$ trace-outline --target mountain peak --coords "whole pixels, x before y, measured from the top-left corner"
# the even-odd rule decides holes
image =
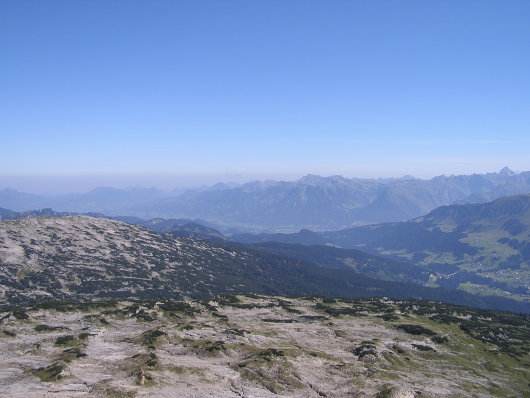
[[[339,175],[335,175],[326,177],[317,176],[319,175],[308,174],[300,179],[298,183],[305,185],[316,186],[335,184],[343,182],[345,178]]]
[[[512,171],[512,170],[507,167],[503,167],[498,173],[499,175],[508,177],[511,176],[515,175],[516,173]]]
[[[308,174],[300,179],[299,182],[303,184],[309,185],[313,185],[319,183],[323,178],[323,177],[316,175],[312,174]]]

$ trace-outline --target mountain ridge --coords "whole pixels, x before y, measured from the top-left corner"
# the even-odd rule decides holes
[[[306,228],[319,231],[339,229],[376,223],[402,221],[421,216],[436,208],[444,205],[487,202],[499,197],[530,192],[530,172],[515,173],[505,168],[494,173],[452,176],[440,176],[425,180],[414,178],[374,179],[347,178],[340,176],[321,177],[314,175],[307,175],[295,181],[254,181],[243,184],[217,184],[207,189],[189,190],[179,195],[152,189],[139,188],[120,190],[112,188],[99,188],[84,194],[75,194],[52,197],[45,197],[8,190],[0,190],[0,206],[18,211],[34,208],[53,208],[58,211],[81,212],[99,212],[114,216],[128,215],[142,218],[197,219],[205,220],[224,233],[235,227],[250,232],[264,231],[291,232]]]

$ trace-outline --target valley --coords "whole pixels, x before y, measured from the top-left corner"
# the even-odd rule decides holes
[[[404,222],[378,224],[326,232],[301,231],[295,234],[240,234],[232,238],[247,244],[262,244],[266,242],[277,242],[287,244],[332,246],[336,248],[335,258],[345,263],[349,255],[339,249],[356,249],[415,267],[417,277],[428,276],[428,281],[423,280],[423,285],[465,290],[474,294],[497,295],[530,302],[530,253],[529,249],[530,225],[530,195],[518,195],[498,199],[489,203],[445,206],[434,210],[427,215]],[[305,249],[294,247],[291,252],[300,257]],[[333,250],[322,247],[322,252]],[[399,272],[392,277],[395,281]]]

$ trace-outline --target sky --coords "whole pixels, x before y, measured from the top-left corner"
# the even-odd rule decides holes
[[[410,174],[424,179],[439,175],[492,172],[507,166],[517,171],[530,170],[530,1],[475,1],[340,1],[284,0],[246,1],[136,1],[0,1],[0,187],[23,187],[27,190],[81,190],[100,185],[140,185],[167,188],[256,179],[296,179],[306,174],[341,175],[348,177],[397,177]]]

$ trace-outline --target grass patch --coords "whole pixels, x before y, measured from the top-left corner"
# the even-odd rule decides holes
[[[392,313],[386,313],[382,315],[377,316],[383,319],[385,321],[395,321],[400,319],[399,316],[396,315]]]
[[[436,343],[439,344],[447,343],[448,341],[448,337],[446,336],[434,336],[430,338],[432,339],[431,340]]]
[[[266,318],[262,319],[263,322],[274,323],[293,323],[297,321],[293,319],[279,319]]]
[[[230,334],[234,334],[238,336],[244,336],[246,332],[248,334],[250,334],[251,333],[245,330],[236,328],[231,328],[233,329],[227,329],[226,332]]]
[[[12,314],[16,319],[21,320],[25,320],[29,318],[29,316],[26,312],[21,309],[14,309],[12,312]]]
[[[78,337],[79,340],[85,340],[89,337],[91,336],[95,336],[97,334],[94,334],[86,332],[83,332],[79,334]]]
[[[46,367],[36,369],[31,372],[34,376],[38,377],[42,382],[51,382],[56,381],[62,378],[61,374],[64,369],[64,365],[60,363],[54,363]]]
[[[420,344],[412,344],[415,348],[421,351],[436,351],[432,347]]]
[[[243,379],[247,380],[253,383],[259,384],[274,394],[279,394],[285,391],[300,389],[307,386],[300,381],[300,377],[296,373],[290,364],[287,361],[281,360],[279,361],[269,362],[265,363],[261,361],[254,361],[248,362],[243,366],[239,366],[237,369]]]
[[[377,354],[376,347],[373,341],[363,341],[360,345],[353,350],[353,353],[358,356],[359,361],[360,360],[364,357],[368,355],[372,355],[376,357],[377,357]]]
[[[158,338],[167,334],[161,330],[155,329],[156,330],[151,330],[147,331],[142,334],[142,339],[143,343],[149,346],[154,346],[152,345],[156,344]]]
[[[67,329],[69,328],[58,326],[51,326],[43,324],[38,324],[40,325],[36,325],[34,329],[38,332],[49,332],[59,330]]]
[[[258,354],[258,356],[266,360],[269,360],[274,357],[284,357],[285,355],[284,351],[273,348],[268,348]]]
[[[57,338],[55,341],[55,345],[59,346],[63,345],[67,345],[72,343],[75,341],[75,337],[72,335],[66,335],[58,337]]]
[[[164,311],[175,313],[184,313],[185,315],[192,316],[196,313],[200,313],[200,310],[193,308],[189,303],[178,301],[169,301],[159,304],[159,308]]]
[[[396,326],[397,329],[402,330],[409,334],[414,335],[422,335],[433,336],[437,334],[433,331],[420,325],[410,324],[400,324]]]
[[[85,357],[88,355],[83,352],[82,352],[80,347],[72,347],[74,348],[65,349],[63,352],[62,359],[66,362],[71,362],[74,358],[76,359],[80,358]]]
[[[207,340],[201,340],[199,341],[192,341],[191,344],[192,347],[201,351],[208,354],[214,354],[221,351],[225,351],[227,347],[226,346],[224,341],[219,340],[215,341]]]

